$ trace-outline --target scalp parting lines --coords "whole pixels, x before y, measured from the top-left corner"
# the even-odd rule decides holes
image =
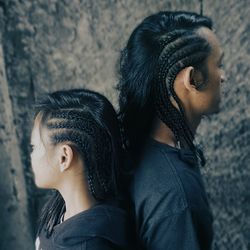
[[[108,133],[101,128],[99,124],[89,117],[83,117],[84,114],[82,113],[80,118],[78,113],[72,111],[67,113],[62,113],[58,112],[54,112],[50,119],[47,123],[47,128],[51,130],[52,134],[52,140],[55,144],[66,141],[74,143],[78,149],[83,153],[86,164],[88,175],[87,177],[90,190],[93,196],[97,199],[101,197],[95,189],[96,185],[93,184],[97,182],[102,188],[98,188],[99,192],[106,193],[108,192],[108,182],[107,180],[109,177],[107,173],[105,173],[105,164],[110,164],[111,150],[111,139]],[[95,155],[95,160],[96,164],[88,157],[92,154]],[[92,137],[94,141],[91,148],[90,141]],[[91,166],[95,165],[95,167]]]
[[[166,85],[169,86],[169,90],[171,94],[177,103],[178,103],[180,110],[184,116],[184,112],[180,103],[179,104],[179,99],[176,94],[174,90],[174,84],[167,84],[169,83],[173,83],[175,79],[177,74],[184,68],[186,67],[195,65],[200,62],[204,60],[207,56],[207,52],[197,52],[196,54],[186,55],[187,54],[183,55],[186,57],[182,58],[182,60],[178,61],[168,70],[168,74],[166,77]],[[202,48],[202,46],[199,47]]]
[[[183,38],[179,38],[169,44],[165,44],[165,46],[162,51],[159,57],[158,62],[157,70],[158,72],[158,79],[165,79],[168,74],[168,70],[174,65],[178,62],[182,68],[189,66],[184,64],[181,59],[185,58],[189,58],[197,51],[204,51],[208,50],[208,46],[207,42],[203,39],[194,34]],[[168,93],[171,94],[173,93]]]
[[[187,66],[203,66],[202,61],[197,59],[196,65],[192,65],[193,55],[197,55],[198,52],[203,52],[203,43],[206,51],[205,39],[197,33],[198,28],[205,27],[211,29],[212,23],[210,19],[206,17],[202,17],[192,13],[183,13],[161,12],[147,18],[133,31],[121,56],[120,63],[120,79],[118,85],[120,92],[119,99],[120,109],[119,118],[122,124],[122,133],[124,146],[132,157],[137,160],[139,155],[143,152],[143,147],[152,127],[156,115],[171,129],[177,140],[195,152],[195,146],[193,143],[193,137],[185,117],[185,113],[174,90],[173,85],[176,76],[180,70]],[[175,100],[178,106],[173,105],[172,98]],[[149,110],[150,112],[140,112],[141,109]],[[133,135],[138,134],[138,139]],[[138,98],[138,102],[132,102]]]
[[[111,140],[107,139],[110,137],[106,131],[91,117],[88,113],[79,111],[80,110],[72,111],[74,110],[67,111],[65,114],[65,110],[61,111],[52,112],[50,120],[47,123],[47,128],[50,129],[73,129],[81,131],[86,133],[89,135],[97,137],[100,142],[102,138],[104,140],[103,144],[107,143]]]
[[[196,148],[193,143],[193,134],[189,127],[185,118],[185,114],[179,99],[174,90],[174,81],[178,73],[184,68],[188,66],[193,66],[205,59],[207,55],[209,50],[209,46],[207,42],[203,39],[199,37],[194,33],[183,37],[177,37],[176,32],[174,34],[174,39],[171,39],[171,34],[168,35],[167,38],[162,40],[161,44],[166,46],[163,48],[158,60],[158,70],[156,87],[161,94],[161,98],[158,98],[157,105],[159,108],[158,114],[163,121],[167,122],[173,132],[178,140],[183,137],[190,147],[192,149]],[[172,96],[176,102],[179,108],[179,111],[175,108],[170,101],[170,96]],[[169,119],[169,115],[167,111],[171,111],[173,118]],[[178,32],[181,33],[185,36],[185,32]],[[172,41],[168,44],[165,43]]]
[[[87,172],[87,179],[90,191],[93,196],[97,199],[99,199],[99,196],[96,191],[96,185],[94,185],[95,181],[93,180],[97,179],[94,177],[95,173],[97,170],[97,168],[93,166],[93,163],[90,157],[92,149],[90,144],[88,138],[81,136],[80,132],[70,131],[66,131],[68,132],[60,133],[55,133],[53,136],[53,141],[57,143],[68,141],[68,142],[72,142],[80,151],[84,153],[84,159],[85,165]],[[105,189],[106,191],[106,186]]]
[[[180,49],[182,49],[186,46],[191,44],[198,43],[202,44],[203,40],[203,39],[199,37],[194,33],[192,34],[188,34],[184,36],[176,38],[174,41],[174,39],[169,43],[168,41],[164,40],[162,42],[163,47],[159,56],[159,62],[161,62],[161,60],[165,60],[173,54],[180,51]]]
[[[180,30],[175,30],[166,34],[162,35],[159,39],[159,44],[161,48],[160,48],[162,51],[165,46],[181,36],[186,35],[184,34],[189,34],[186,30],[178,29]]]
[[[94,136],[92,136],[89,138],[85,137],[81,138],[80,137],[76,138],[74,138],[76,143],[81,146],[82,150],[84,154],[84,159],[85,165],[87,169],[87,177],[89,188],[92,194],[97,200],[101,200],[103,195],[108,192],[108,188],[106,179],[106,175],[104,172],[105,168],[103,166],[107,163],[103,157],[102,156],[106,157],[104,156],[106,155],[102,152],[104,145],[105,144],[98,144],[98,142],[94,143],[89,143],[90,138]],[[91,157],[95,156],[95,164]],[[98,136],[98,134],[95,135]],[[97,144],[99,145],[94,145]]]
[[[50,130],[58,129],[62,129],[75,130],[79,132],[84,132],[90,135],[94,135],[96,131],[93,122],[86,120],[87,121],[83,121],[79,119],[75,120],[77,121],[71,120],[58,120],[54,122],[51,122],[51,121],[47,124],[47,128]]]
[[[89,113],[80,109],[74,109],[76,110],[69,109],[71,110],[63,109],[59,109],[61,110],[52,111],[50,117],[50,119],[56,118],[60,119],[75,120],[80,120],[87,121],[85,120],[93,121],[93,119]]]
[[[98,201],[105,201],[118,196],[118,187],[116,178],[118,177],[117,167],[119,160],[115,153],[120,148],[115,148],[113,144],[120,146],[118,137],[110,128],[115,128],[115,124],[110,123],[110,119],[116,119],[116,114],[111,105],[106,98],[95,92],[84,89],[72,89],[74,90],[59,91],[49,94],[40,99],[36,106],[36,115],[41,114],[41,125],[47,132],[51,144],[55,145],[60,142],[67,144],[82,158],[83,164],[83,170],[89,190],[93,197]],[[65,206],[64,200],[60,193],[56,191],[44,208],[41,216],[38,231],[40,235],[41,230],[45,230],[48,237],[53,233],[54,226],[59,223],[59,219]]]

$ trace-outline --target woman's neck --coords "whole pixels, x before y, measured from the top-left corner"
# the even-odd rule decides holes
[[[94,206],[97,202],[96,201],[92,196],[89,191],[87,185],[84,185],[82,178],[71,180],[67,180],[67,182],[64,182],[59,191],[61,194],[65,202],[66,208],[66,210],[64,216],[64,220],[66,220],[75,215],[79,213],[89,209]]]

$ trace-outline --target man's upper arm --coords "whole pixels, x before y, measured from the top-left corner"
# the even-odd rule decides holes
[[[199,242],[197,238],[197,229],[190,210],[186,208],[182,211],[162,218],[154,219],[148,223],[148,227],[142,237],[143,237],[142,241],[144,242],[145,249],[150,250],[200,250]]]
[[[83,243],[82,250],[117,250],[120,249],[109,241],[102,238],[97,237],[93,237],[93,238],[88,240]]]

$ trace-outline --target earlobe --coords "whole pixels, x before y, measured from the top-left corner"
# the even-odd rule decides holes
[[[60,164],[60,172],[64,172],[67,168],[67,165],[65,164]]]

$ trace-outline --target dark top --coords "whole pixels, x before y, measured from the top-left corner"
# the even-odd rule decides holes
[[[129,243],[130,241],[128,232],[129,230],[129,225],[127,225],[127,215],[122,209],[109,205],[103,205],[98,205],[88,210],[82,212],[55,226],[52,234],[48,239],[43,229],[36,242],[37,248],[35,249],[50,250],[115,250],[130,249]]]
[[[153,250],[196,250],[200,249],[204,250],[211,249],[211,244],[213,235],[212,224],[212,217],[202,180],[199,168],[191,151],[181,150],[156,141],[151,139],[148,144],[138,167],[135,172],[130,190],[138,237],[142,249]]]

